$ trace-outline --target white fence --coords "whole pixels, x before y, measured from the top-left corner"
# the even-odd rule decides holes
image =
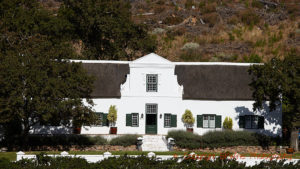
[[[284,158],[282,158],[278,155],[274,155],[270,158],[271,157],[243,157],[237,153],[233,155],[226,158],[231,159],[235,159],[236,161],[246,163],[246,166],[253,166],[253,165],[261,163],[263,161],[267,161],[274,160],[279,161],[285,159],[285,163],[289,163],[292,162],[293,164],[297,163],[300,159]],[[101,155],[72,155],[65,151],[61,153],[56,155],[49,155],[47,156],[54,157],[77,157],[82,158],[87,160],[87,162],[99,162],[110,157],[120,157],[120,155],[113,155],[109,152],[106,152]],[[180,162],[185,158],[191,158],[196,160],[200,160],[205,158],[209,158],[207,159],[210,160],[214,161],[219,156],[199,156],[194,153],[192,153],[187,156],[183,156],[165,155],[156,155],[155,153],[151,152],[147,154],[147,157],[151,158],[155,158],[157,160],[166,160],[176,158],[178,159],[178,162]],[[22,159],[36,159],[36,155],[24,154],[26,153],[19,151],[21,152],[17,152],[17,160],[15,161],[18,161]],[[130,157],[137,157],[140,155],[127,155]]]

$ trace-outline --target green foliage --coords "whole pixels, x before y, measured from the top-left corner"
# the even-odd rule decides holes
[[[28,138],[28,142],[27,146],[32,150],[40,150],[38,149],[44,146],[50,146],[54,148],[61,149],[66,150],[64,149],[68,149],[73,145],[85,147],[84,146],[98,145],[102,145],[107,144],[107,140],[101,136],[97,136],[93,137],[81,135],[55,135],[51,136],[47,135],[30,135]],[[10,143],[6,142],[10,140],[2,140],[0,145],[1,147],[5,147]],[[18,141],[14,146],[14,148],[20,147],[21,143],[21,139],[19,143]]]
[[[223,123],[223,128],[226,129],[232,129],[233,125],[233,123],[232,118],[228,117],[226,117]]]
[[[270,100],[269,107],[272,111],[282,104],[283,118],[283,125],[288,128],[292,128],[295,122],[297,122],[300,118],[300,109],[299,105],[300,101],[300,73],[300,54],[295,50],[293,50],[282,60],[276,57],[272,58],[270,62],[266,63],[263,65],[254,65],[250,67],[249,72],[253,77],[250,85],[253,90],[253,97],[255,101],[254,105],[254,110],[261,109],[264,107],[264,101]]]
[[[193,116],[192,112],[190,110],[186,109],[184,114],[182,116],[182,120],[187,126],[188,127],[192,126],[194,124],[195,120],[195,118]]]
[[[244,56],[243,60],[244,58],[244,62],[253,63],[261,63],[262,62],[262,58],[258,55],[256,54],[252,54],[248,56]]]
[[[244,131],[231,131],[233,130],[217,131],[209,132],[205,134],[202,136],[181,130],[176,130],[174,131],[169,131],[167,137],[170,138],[170,137],[175,139],[176,146],[183,148],[191,149],[208,148],[228,147],[235,146],[259,146],[266,147],[270,145],[272,140],[276,139],[274,137],[274,139],[267,136],[255,133]]]
[[[202,147],[202,140],[201,136],[198,135],[193,133],[184,131],[182,130],[173,130],[168,132],[167,138],[171,138],[175,139],[176,146],[180,147],[181,148],[196,149],[200,147]]]
[[[95,116],[90,107],[92,103],[89,96],[92,90],[93,78],[87,75],[85,71],[79,63],[71,63],[67,59],[77,57],[71,45],[67,43],[57,33],[62,32],[57,27],[64,27],[49,12],[40,7],[39,3],[34,0],[15,0],[11,1],[5,0],[0,2],[0,30],[1,34],[0,41],[0,115],[0,123],[4,128],[4,136],[8,139],[10,144],[14,145],[15,138],[22,136],[22,143],[26,144],[29,129],[33,126],[40,123],[58,125],[70,125],[71,119],[79,123],[93,123]],[[87,98],[87,105],[84,105],[81,98]]]
[[[111,105],[109,109],[109,112],[107,118],[109,122],[113,124],[112,126],[114,126],[114,125],[117,120],[117,110],[115,105]]]
[[[82,1],[64,0],[59,10],[58,18],[60,18],[70,25],[70,30],[68,32],[73,39],[82,39],[84,46],[83,54],[89,59],[112,59],[114,60],[125,59],[129,60],[137,56],[138,52],[140,56],[146,53],[153,52],[156,47],[155,41],[152,37],[148,35],[146,25],[136,24],[131,20],[130,3],[123,0],[114,1],[108,0],[88,0]]]
[[[116,145],[125,146],[136,145],[137,141],[137,138],[140,136],[138,135],[122,135],[124,136],[120,136],[112,139],[109,143],[111,145]]]
[[[108,169],[106,168],[115,169],[141,168],[146,169],[158,168],[169,169],[183,168],[202,169],[216,169],[220,168],[233,169],[245,169],[250,167],[246,167],[244,163],[240,163],[235,160],[230,159],[225,159],[225,157],[232,154],[228,152],[225,152],[219,157],[214,160],[209,160],[205,159],[197,160],[189,156],[185,158],[178,164],[177,159],[163,160],[162,161],[154,159],[148,158],[146,156],[130,157],[126,155],[118,157],[119,158],[114,157],[106,159],[100,162],[94,163],[89,163],[84,159],[76,157],[68,157],[46,158],[44,157],[40,158],[36,161],[25,159],[21,160],[17,162],[9,162],[2,159],[0,160],[0,164],[4,163],[6,165],[1,167],[4,169],[8,169],[12,168],[17,169],[33,169],[38,168],[49,169],[64,168],[81,169],[85,168],[94,169]],[[278,161],[274,160],[272,161],[268,161],[256,164],[250,168],[259,169],[263,168],[290,169],[296,169],[300,167],[300,162],[294,163],[288,163],[284,164],[284,161]],[[46,156],[42,154],[38,156]]]

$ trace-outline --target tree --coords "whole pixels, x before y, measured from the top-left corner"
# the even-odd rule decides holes
[[[147,30],[146,25],[136,24],[131,20],[130,3],[124,0],[88,0],[82,1],[64,0],[60,8],[58,16],[67,23],[72,25],[69,30],[69,33],[74,39],[83,40],[83,54],[89,59],[111,59],[115,60],[124,59],[130,60],[139,54],[140,55],[155,51],[155,41],[151,36],[147,34]]]
[[[232,118],[228,117],[226,117],[223,123],[224,130],[225,129],[230,129],[231,130],[233,126]]]
[[[14,145],[16,140],[21,140],[20,142],[25,146],[27,142],[29,131],[34,125],[41,124],[63,125],[70,126],[71,120],[83,123],[90,124],[94,123],[96,117],[95,113],[90,109],[93,103],[90,98],[90,94],[92,90],[93,78],[88,75],[79,63],[68,62],[68,59],[77,57],[72,47],[58,36],[47,31],[51,23],[56,23],[48,12],[41,8],[36,0],[4,0],[0,2],[0,33],[1,31],[0,41],[0,125],[4,127],[5,137],[11,145]],[[86,104],[83,104],[83,98],[86,98]]]
[[[182,117],[183,122],[186,124],[187,128],[188,128],[192,127],[193,123],[194,125],[195,119],[193,116],[193,115],[191,111],[187,109],[186,111],[185,109],[185,112]]]
[[[253,76],[252,81],[250,85],[253,90],[253,97],[255,101],[254,106],[254,110],[261,109],[264,102],[268,100],[270,101],[269,105],[270,111],[275,110],[278,106],[282,105],[283,117],[283,126],[291,131],[294,127],[298,126],[300,117],[300,55],[296,50],[292,50],[282,61],[279,57],[275,57],[269,62],[262,65],[254,65],[250,67],[249,72]]]
[[[115,122],[117,121],[117,110],[115,105],[111,105],[109,109],[108,115],[107,118],[109,122],[110,122],[112,126],[115,126]]]

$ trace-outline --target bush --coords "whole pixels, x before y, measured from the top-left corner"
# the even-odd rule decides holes
[[[151,159],[144,156],[134,157],[122,156],[118,158],[113,157],[111,158],[105,159],[100,162],[94,163],[89,163],[84,159],[79,158],[61,157],[47,159],[47,163],[41,162],[36,162],[32,160],[24,159],[17,162],[5,162],[5,166],[1,166],[1,168],[6,169],[14,168],[15,169],[24,169],[41,168],[45,169],[64,168],[81,169],[85,168],[98,169],[117,169],[138,168],[149,169],[156,168],[171,169],[182,168],[205,169],[219,168],[234,169],[245,169],[250,167],[246,167],[244,163],[240,163],[235,160],[229,160],[224,158],[231,153],[225,152],[220,157],[213,161],[205,159],[200,160],[196,160],[190,157],[185,158],[178,164],[177,159],[165,160],[159,161],[161,160]],[[296,169],[300,167],[300,160],[296,164],[290,163],[284,164],[284,161],[278,161],[280,162],[272,161],[268,161],[253,165],[251,168],[268,168],[285,169],[287,168],[292,169]]]
[[[246,131],[230,131],[232,130],[218,131],[208,132],[202,136],[181,130],[178,130],[174,131],[169,131],[167,137],[170,138],[170,137],[175,139],[175,141],[176,145],[181,148],[193,149],[204,148],[216,148],[221,147],[242,146],[258,146],[267,147],[271,144],[272,138],[268,136],[255,133]]]
[[[31,150],[35,150],[42,146],[49,146],[59,148],[67,149],[71,147],[72,145],[81,146],[101,145],[107,144],[107,140],[100,136],[92,137],[81,135],[54,135],[50,136],[48,135],[30,135],[28,139],[28,145],[27,145]],[[2,140],[1,145],[1,146],[6,147],[7,145],[6,140]],[[13,148],[19,148],[17,147],[21,145],[14,145],[15,147]]]
[[[167,137],[167,138],[171,138],[175,139],[176,146],[180,147],[181,148],[196,149],[200,147],[201,145],[201,136],[198,135],[190,132],[188,132],[181,130],[175,130],[173,131],[169,131]]]
[[[116,145],[125,146],[136,145],[137,141],[137,138],[140,136],[138,135],[125,135],[121,136],[114,138],[110,141],[110,145]]]
[[[228,117],[226,117],[223,123],[223,128],[226,129],[232,129],[233,125],[232,118]]]

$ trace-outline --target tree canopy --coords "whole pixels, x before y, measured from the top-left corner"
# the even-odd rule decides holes
[[[0,2],[0,31],[1,33],[0,42],[0,124],[5,130],[5,135],[8,139],[13,138],[8,142],[14,145],[14,136],[26,138],[21,143],[25,143],[30,129],[37,124],[66,125],[71,125],[71,120],[81,123],[91,124],[95,122],[95,114],[91,108],[93,104],[90,98],[90,94],[92,90],[93,78],[87,75],[80,63],[70,62],[68,59],[77,57],[71,44],[60,38],[55,33],[47,32],[47,30],[52,30],[51,25],[55,19],[34,0],[4,0]],[[85,105],[82,98],[86,98],[86,103]]]
[[[269,100],[270,102],[269,104],[270,110],[274,110],[278,106],[282,104],[283,118],[283,125],[288,128],[294,127],[300,118],[300,57],[299,52],[293,50],[282,60],[279,58],[275,57],[269,62],[262,65],[254,65],[249,69],[249,73],[253,75],[252,83],[250,85],[254,91],[253,96],[255,100],[254,106],[254,110],[263,108],[262,107],[263,102]]]
[[[60,8],[58,16],[72,27],[68,30],[72,39],[82,40],[83,44],[83,55],[89,59],[111,59],[116,60],[125,59],[130,60],[134,57],[141,56],[146,53],[153,52],[155,49],[155,41],[151,36],[147,34],[147,29],[145,25],[133,23],[131,19],[130,7],[130,3],[124,0],[88,0],[82,1],[64,0]]]

